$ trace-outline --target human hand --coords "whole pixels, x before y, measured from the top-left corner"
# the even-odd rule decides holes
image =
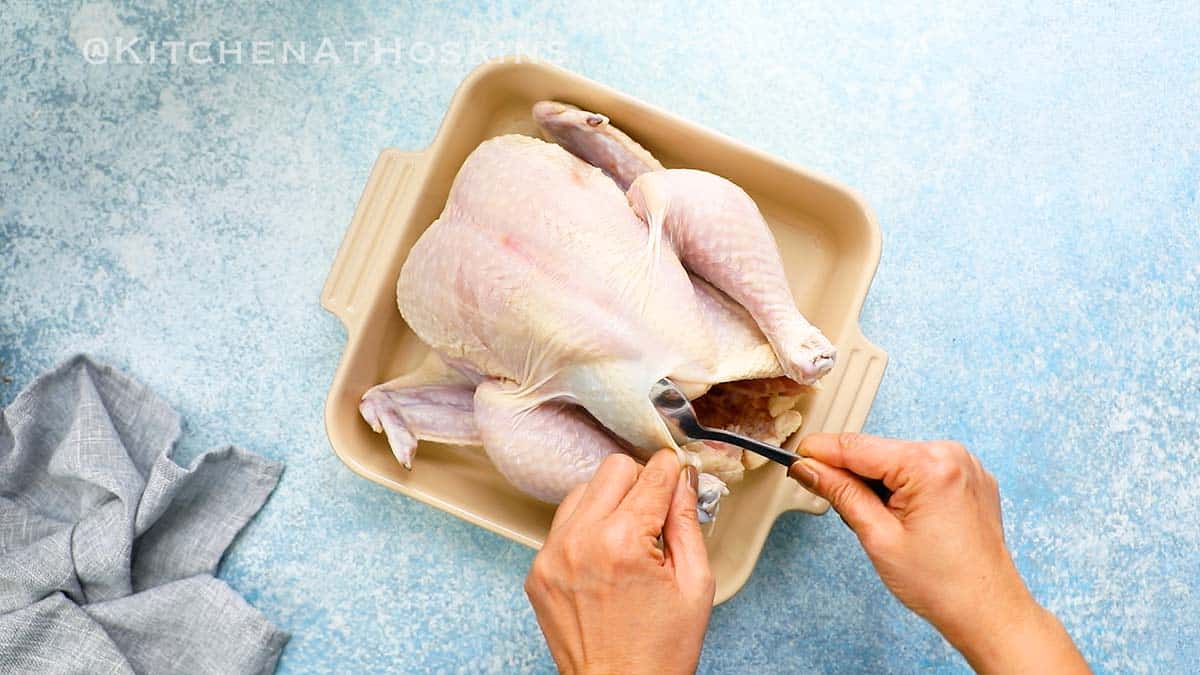
[[[691,673],[696,668],[714,597],[714,584],[696,512],[696,474],[692,466],[681,472],[674,451],[659,451],[643,468],[628,456],[615,454],[606,459],[590,482],[573,490],[559,506],[543,548],[535,558],[524,586],[557,667],[564,673]]]
[[[830,503],[856,535],[884,583],[902,603],[934,625],[964,655],[976,670],[995,672],[1087,672],[1086,665],[1058,620],[1039,606],[1025,586],[1005,546],[997,481],[964,446],[951,442],[913,442],[854,434],[815,434],[802,440],[799,453],[807,458],[791,466],[788,474]],[[862,479],[879,479],[892,493],[885,504]]]

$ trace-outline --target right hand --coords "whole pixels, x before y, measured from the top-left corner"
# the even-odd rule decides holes
[[[976,670],[1017,672],[1028,666],[1046,672],[1087,672],[1087,667],[1057,619],[1040,607],[1026,588],[1005,545],[997,480],[961,444],[950,442],[913,442],[854,434],[815,434],[802,440],[799,453],[807,458],[791,466],[789,474],[819,496],[826,498],[856,535],[884,583],[903,604],[927,620],[961,651]],[[862,479],[881,480],[892,493],[885,504]]]

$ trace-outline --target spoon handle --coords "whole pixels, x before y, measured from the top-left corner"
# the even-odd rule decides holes
[[[719,441],[740,447],[758,454],[787,467],[800,460],[800,456],[769,444],[763,443],[745,436],[731,432],[717,429],[702,428],[700,429],[688,430],[691,437],[700,440],[710,440]]]
[[[691,430],[689,435],[700,440],[711,440],[720,441],[743,448],[761,455],[790,469],[792,465],[801,460],[800,456],[777,447],[731,432],[703,427],[705,428]],[[890,498],[892,493],[881,480],[859,477],[876,496],[886,504]]]

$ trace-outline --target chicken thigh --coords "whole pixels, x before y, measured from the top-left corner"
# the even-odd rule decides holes
[[[556,144],[517,134],[488,139],[468,156],[454,181],[444,211],[412,247],[397,282],[398,307],[409,326],[433,351],[419,369],[365,393],[359,411],[376,432],[384,432],[397,459],[410,469],[418,439],[481,445],[499,471],[519,489],[543,501],[558,502],[575,486],[587,481],[606,455],[623,451],[644,460],[658,448],[673,448],[702,471],[701,502],[709,511],[742,469],[739,451],[715,443],[678,448],[647,398],[652,383],[669,376],[694,399],[720,383],[761,380],[773,383],[766,395],[797,393],[831,369],[836,351],[825,337],[802,317],[791,298],[775,242],[751,198],[733,183],[703,171],[665,170],[649,153],[599,115],[554,102],[536,104],[533,117]]]

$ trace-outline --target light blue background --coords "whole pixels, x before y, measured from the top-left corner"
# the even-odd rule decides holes
[[[183,459],[226,440],[288,463],[277,493],[225,560],[221,575],[292,636],[281,671],[545,671],[552,667],[521,589],[531,551],[357,478],[334,459],[322,427],[322,401],[343,346],[344,329],[317,306],[318,293],[376,154],[386,146],[418,150],[431,139],[456,85],[482,56],[535,49],[578,72],[853,186],[867,197],[883,230],[885,254],[863,312],[864,332],[892,355],[867,430],[892,436],[960,438],[1000,477],[1010,545],[1036,596],[1062,618],[1098,672],[1185,672],[1200,663],[1200,481],[1200,319],[1200,4],[943,7],[775,5],[698,9],[679,1],[656,9],[632,2],[409,6],[388,2],[176,7],[162,1],[41,7],[8,1],[0,9],[0,398],[7,403],[35,374],[77,351],[89,351],[150,383],[188,420]],[[778,521],[749,585],[714,613],[702,662],[703,671],[958,671],[966,665],[938,635],[891,599],[839,519],[791,514]],[[325,36],[342,48],[341,63],[253,65],[247,43],[241,64],[88,64],[79,48],[94,37],[152,40],[265,40],[319,43]],[[354,63],[345,42],[378,36],[407,45],[400,63]]]

